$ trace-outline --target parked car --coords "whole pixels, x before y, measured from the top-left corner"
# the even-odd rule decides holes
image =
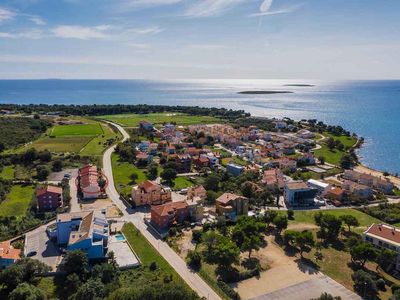
[[[29,251],[26,256],[29,257],[35,256],[37,253],[37,251],[33,250],[31,251]]]

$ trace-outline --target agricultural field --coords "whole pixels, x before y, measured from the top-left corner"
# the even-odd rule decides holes
[[[140,121],[144,121],[145,120],[153,123],[153,125],[158,126],[162,125],[165,123],[174,122],[178,125],[188,125],[199,124],[214,123],[221,122],[221,119],[210,116],[195,116],[186,114],[178,113],[154,113],[150,114],[124,114],[110,115],[100,116],[97,118],[108,120],[119,124],[126,127],[137,127]]]
[[[23,217],[26,213],[33,198],[34,191],[34,187],[30,186],[14,185],[11,189],[10,193],[7,195],[5,200],[0,203],[0,216],[8,216]]]
[[[92,124],[84,124],[62,125],[57,125],[53,127],[51,131],[50,136],[60,137],[71,136],[93,136],[101,134],[103,134],[102,126],[98,123],[94,123]]]
[[[56,125],[50,129],[38,139],[31,143],[17,149],[16,152],[23,152],[32,147],[39,151],[48,150],[52,152],[63,153],[79,153],[84,156],[96,156],[101,155],[108,146],[107,141],[111,139],[119,139],[120,134],[115,132],[107,125],[94,120],[79,118],[74,118],[84,123],[85,124]]]

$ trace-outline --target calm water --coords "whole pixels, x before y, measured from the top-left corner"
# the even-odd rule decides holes
[[[400,81],[357,81],[335,82],[292,80],[218,80],[172,81],[118,80],[0,80],[0,103],[10,103],[27,104],[31,103],[64,104],[114,104],[118,103],[135,104],[139,103],[154,104],[220,107],[245,110],[257,116],[280,117],[289,117],[297,120],[305,118],[316,118],[330,124],[338,124],[366,138],[366,143],[360,152],[362,162],[371,167],[400,173]],[[256,95],[240,95],[236,92],[253,89],[272,90],[292,90],[294,94]],[[288,87],[284,84],[314,84],[314,87]]]

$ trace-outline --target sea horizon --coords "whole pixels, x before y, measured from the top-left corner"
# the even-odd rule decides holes
[[[331,125],[338,125],[365,138],[365,144],[358,152],[362,163],[371,168],[394,173],[400,172],[400,121],[396,113],[400,110],[400,80],[391,79],[335,80],[287,79],[153,79],[0,79],[0,104],[135,104],[219,107],[244,110],[255,116],[280,118],[287,117],[297,120],[306,119],[317,119]],[[249,90],[287,91],[291,94],[247,95],[237,93]],[[311,86],[293,86],[295,85],[313,85]]]

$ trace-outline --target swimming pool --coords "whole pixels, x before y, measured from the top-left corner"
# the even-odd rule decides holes
[[[118,241],[125,241],[125,237],[121,234],[117,234],[116,236],[115,234],[115,239]]]

